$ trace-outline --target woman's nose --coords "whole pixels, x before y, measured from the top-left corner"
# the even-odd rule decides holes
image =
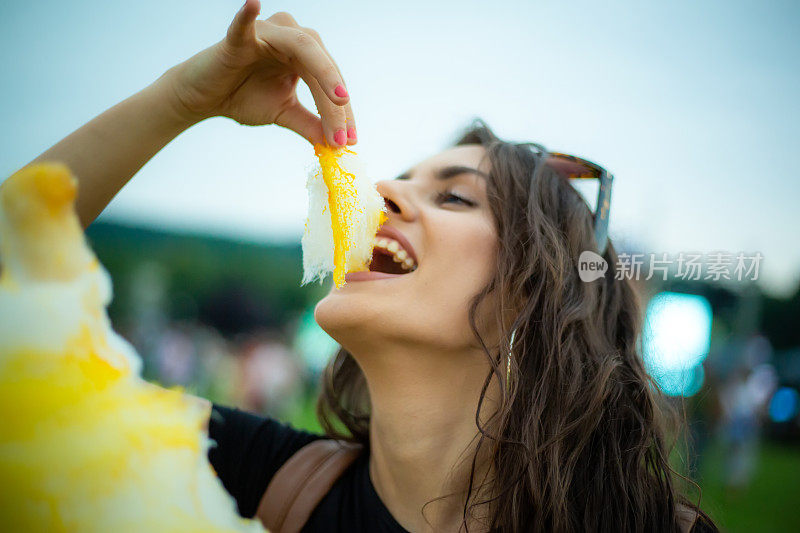
[[[406,191],[402,191],[403,185],[394,180],[385,180],[377,183],[376,187],[379,193],[384,199],[388,212],[398,215],[403,219],[409,221],[413,220],[416,216],[416,208]]]

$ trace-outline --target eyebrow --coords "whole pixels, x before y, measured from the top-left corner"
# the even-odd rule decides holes
[[[436,171],[434,175],[437,180],[446,180],[462,174],[473,174],[481,177],[485,179],[489,179],[489,175],[477,169],[471,167],[455,165],[442,167]],[[397,180],[407,180],[411,178],[412,170],[410,170],[394,178]]]

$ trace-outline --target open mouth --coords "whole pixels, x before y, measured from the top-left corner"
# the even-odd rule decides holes
[[[413,255],[408,252],[399,241],[379,234],[375,239],[374,243],[372,259],[369,266],[369,271],[398,275],[407,274],[417,269],[417,263]]]

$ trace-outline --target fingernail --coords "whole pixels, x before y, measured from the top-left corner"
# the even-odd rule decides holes
[[[347,97],[348,95],[347,91],[346,90],[343,85],[339,84],[335,89],[335,94],[339,97]]]
[[[348,139],[356,140],[357,139],[356,135],[356,131],[354,127],[352,127],[347,130],[347,135]]]
[[[343,129],[340,129],[335,132],[334,136],[334,140],[338,145],[342,146],[346,144],[347,140],[345,132]]]

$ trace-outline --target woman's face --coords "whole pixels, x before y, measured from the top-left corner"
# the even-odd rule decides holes
[[[440,350],[461,351],[477,346],[467,320],[470,300],[488,283],[493,272],[497,237],[486,196],[485,176],[489,171],[489,161],[483,159],[485,151],[480,145],[463,145],[446,150],[420,163],[396,179],[378,182],[377,189],[387,202],[388,220],[384,225],[400,232],[414,250],[407,253],[417,258],[417,269],[401,275],[347,282],[340,290],[335,288],[316,305],[315,317],[320,326],[347,349],[355,352],[358,347],[376,342],[429,347]],[[372,262],[371,269],[396,270],[386,267],[388,256]]]

